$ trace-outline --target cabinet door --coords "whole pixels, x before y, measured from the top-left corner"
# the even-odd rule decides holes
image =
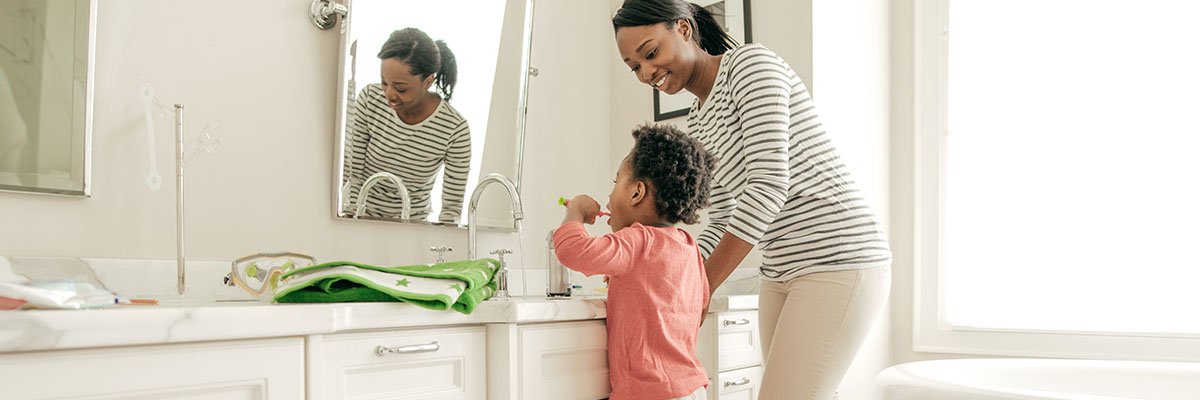
[[[717,336],[716,345],[718,371],[725,371],[758,365],[762,363],[761,342],[759,332],[757,311],[719,312],[713,321],[716,325]]]
[[[98,399],[243,400],[258,399],[291,400],[304,398],[304,347],[302,338],[277,339],[76,350],[0,354],[0,397],[7,399]]]
[[[607,398],[611,391],[607,358],[607,333],[604,321],[586,321],[582,322],[552,323],[529,325],[523,325],[518,328],[519,344],[520,391],[522,400],[593,400]]]
[[[762,367],[757,366],[730,371],[720,373],[714,388],[718,393],[714,400],[754,400],[758,399],[758,388],[761,382],[762,372]]]
[[[486,396],[486,340],[484,327],[462,327],[338,334],[313,337],[310,351],[320,355],[310,361],[312,386],[317,389],[309,392],[315,400],[366,399],[434,399],[483,400]]]

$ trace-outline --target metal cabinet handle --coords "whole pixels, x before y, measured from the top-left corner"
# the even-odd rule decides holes
[[[743,318],[744,319],[734,320],[723,320],[723,326],[738,325],[746,325],[750,323],[750,320]]]
[[[376,347],[375,352],[377,356],[382,357],[391,354],[411,354],[433,352],[439,351],[440,347],[439,342],[435,341],[429,344],[389,347],[381,345]]]
[[[749,378],[745,377],[737,381],[732,382],[728,381],[724,382],[724,387],[736,386],[740,386],[749,384],[751,382]]]

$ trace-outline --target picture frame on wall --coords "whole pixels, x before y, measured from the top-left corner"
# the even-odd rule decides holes
[[[752,42],[750,0],[688,0],[707,9],[717,20],[737,43],[743,44]],[[681,91],[673,95],[662,93],[655,89],[651,89],[653,93],[654,121],[661,121],[686,116],[695,99],[694,95],[686,91]]]

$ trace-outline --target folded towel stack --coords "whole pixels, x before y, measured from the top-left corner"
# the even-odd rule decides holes
[[[377,266],[344,261],[330,262],[294,270],[282,275],[280,286],[275,292],[274,300],[279,303],[383,302],[403,301],[433,310],[444,310],[451,309],[469,315],[479,303],[491,297],[495,290],[495,284],[491,279],[500,266],[499,261],[488,258],[425,265],[397,266]]]

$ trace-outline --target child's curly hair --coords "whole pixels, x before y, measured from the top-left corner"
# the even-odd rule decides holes
[[[631,132],[636,141],[629,157],[632,178],[648,182],[654,195],[656,212],[671,223],[682,222],[692,224],[698,222],[698,211],[709,205],[710,184],[717,159],[704,148],[700,142],[672,126],[647,124],[638,127]]]

